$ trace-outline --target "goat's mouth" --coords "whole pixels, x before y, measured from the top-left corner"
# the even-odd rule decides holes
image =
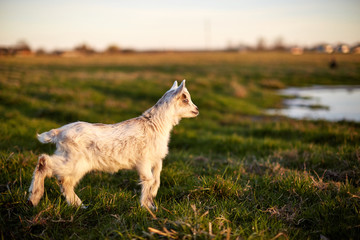
[[[191,111],[193,114],[197,116],[199,113],[199,111]]]

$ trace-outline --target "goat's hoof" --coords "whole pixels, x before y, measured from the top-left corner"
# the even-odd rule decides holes
[[[141,207],[144,208],[145,208],[152,211],[156,211],[157,209],[154,203],[149,203],[151,204],[148,204],[144,205],[146,204],[141,204]]]
[[[89,206],[87,206],[83,204],[81,204],[80,208],[83,209],[88,209]]]
[[[157,208],[155,204],[153,203],[151,203],[148,207],[150,210],[155,211],[157,210]]]
[[[157,209],[156,205],[153,205],[152,208],[153,211],[157,211]]]

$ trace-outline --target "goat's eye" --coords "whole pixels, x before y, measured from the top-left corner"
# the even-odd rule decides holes
[[[183,100],[182,100],[184,103],[188,103],[190,101],[186,98],[188,97],[184,94],[182,96]]]

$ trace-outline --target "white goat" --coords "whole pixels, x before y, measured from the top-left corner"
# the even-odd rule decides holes
[[[136,118],[114,124],[107,124],[80,122],[71,123],[38,135],[39,141],[43,143],[56,143],[56,152],[51,156],[44,154],[39,156],[29,191],[30,195],[28,203],[34,206],[38,204],[44,192],[44,181],[46,177],[56,176],[61,186],[61,191],[70,205],[82,206],[82,202],[74,191],[74,187],[85,174],[93,170],[105,171],[113,173],[121,169],[136,169],[139,175],[142,187],[140,205],[154,209],[153,199],[156,195],[160,184],[160,173],[162,169],[162,162],[168,151],[168,145],[171,129],[183,118],[196,117],[199,113],[198,108],[192,103],[190,95],[185,86],[185,80],[179,85],[176,80],[171,88],[166,92],[155,105]]]

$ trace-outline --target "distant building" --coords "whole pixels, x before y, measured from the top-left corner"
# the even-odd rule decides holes
[[[357,46],[353,48],[352,51],[354,54],[360,54],[360,46]]]
[[[334,48],[329,44],[323,44],[319,45],[316,49],[318,50],[316,51],[322,53],[326,53],[330,54],[334,52]]]
[[[290,53],[293,55],[302,55],[304,53],[304,49],[300,47],[294,47],[290,49]]]
[[[348,45],[344,44],[339,44],[336,48],[336,52],[337,52],[341,53],[346,54],[350,52],[350,47]]]

